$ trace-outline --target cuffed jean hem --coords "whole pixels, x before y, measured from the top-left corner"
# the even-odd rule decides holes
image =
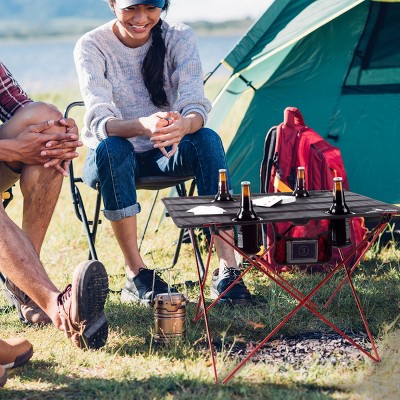
[[[140,213],[141,209],[140,205],[141,204],[137,203],[133,205],[123,209],[117,210],[103,210],[105,218],[106,218],[111,221],[118,221],[128,217],[130,217]]]

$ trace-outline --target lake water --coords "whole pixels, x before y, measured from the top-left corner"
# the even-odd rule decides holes
[[[17,41],[0,41],[0,58],[27,93],[35,93],[46,92],[65,88],[78,89],[78,84],[72,54],[76,39],[56,39]],[[199,51],[202,62],[204,74],[213,70],[219,62],[233,47],[239,39],[239,36],[202,36],[198,38]],[[217,72],[220,74],[228,72],[222,65]]]

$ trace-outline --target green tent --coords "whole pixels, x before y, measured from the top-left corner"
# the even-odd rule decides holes
[[[262,157],[264,137],[269,128],[282,122],[284,108],[288,106],[299,107],[307,124],[341,150],[349,180],[350,190],[391,203],[400,203],[400,168],[398,164],[398,154],[400,146],[400,30],[398,26],[400,19],[400,1],[387,2],[364,0],[275,0],[221,63],[231,69],[231,74],[224,87],[215,100],[208,125],[232,140],[227,150],[227,156],[234,192],[239,193],[241,180],[251,180],[253,193],[259,191],[259,170]]]

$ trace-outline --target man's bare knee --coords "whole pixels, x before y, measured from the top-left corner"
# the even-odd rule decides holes
[[[53,105],[43,102],[34,102],[28,104],[25,106],[20,108],[12,118],[4,123],[0,131],[0,135],[2,139],[14,138],[30,125],[35,125],[50,120],[58,121],[63,117],[61,112]],[[48,132],[65,132],[65,128],[55,125],[49,129]]]
[[[53,105],[49,103],[38,101],[40,102],[34,102],[29,104],[21,110],[22,114],[21,116],[25,119],[26,126],[27,125],[37,124],[47,120],[53,120],[57,121],[64,117],[63,116],[62,113]],[[19,115],[19,111],[16,115],[17,116]]]

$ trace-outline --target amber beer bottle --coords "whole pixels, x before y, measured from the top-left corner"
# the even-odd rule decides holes
[[[332,232],[332,242],[333,246],[340,247],[344,247],[351,244],[350,223],[350,218],[341,218],[339,219],[334,219],[330,221]],[[344,190],[343,189],[342,176],[333,178],[334,183],[333,194],[333,202],[331,207],[329,211],[330,214],[339,215],[343,215],[350,214],[350,211],[348,207],[345,202]]]
[[[227,201],[234,201],[228,189],[227,170],[225,169],[219,169],[219,177],[218,192],[215,197],[214,201],[222,201],[220,202]]]
[[[301,166],[300,165],[297,169],[297,174],[296,187],[294,191],[293,190],[293,195],[296,197],[309,197],[309,193],[306,189],[305,176],[305,167]]]
[[[257,254],[260,249],[258,241],[258,228],[257,224],[249,224],[245,225],[237,225],[237,247],[245,253],[250,255]],[[250,189],[250,182],[246,181],[241,182],[241,203],[239,211],[236,217],[233,221],[238,222],[252,221],[259,220],[253,208]]]

